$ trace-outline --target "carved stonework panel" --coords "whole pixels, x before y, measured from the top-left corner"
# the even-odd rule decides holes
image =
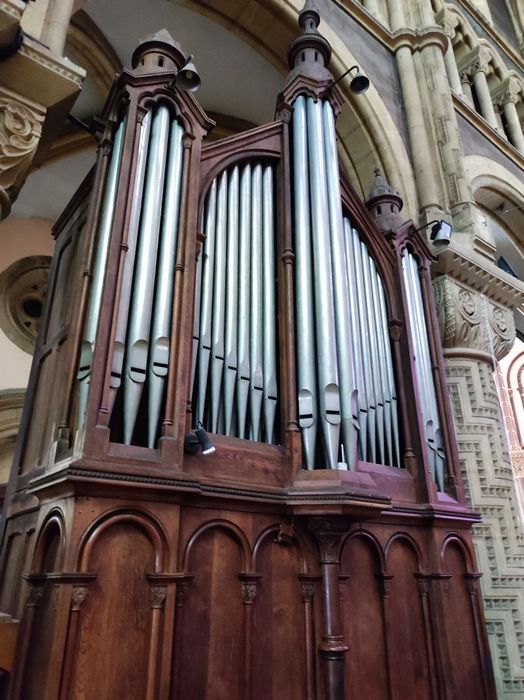
[[[9,214],[10,205],[15,199],[26,178],[40,139],[46,110],[35,104],[25,103],[12,93],[3,89],[0,93],[0,193],[1,219]]]
[[[447,276],[439,276],[433,283],[442,341],[444,348],[463,348],[481,351],[490,355],[498,360],[508,353],[515,341],[515,327],[512,313],[509,309],[494,303],[485,296]]]

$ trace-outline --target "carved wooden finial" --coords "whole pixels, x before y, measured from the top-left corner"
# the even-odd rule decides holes
[[[374,179],[373,184],[366,201],[366,206],[374,217],[378,228],[385,233],[389,233],[398,229],[402,222],[402,218],[400,215],[403,205],[403,201],[399,193],[393,190],[393,189],[382,174],[380,169],[377,165],[374,169]]]

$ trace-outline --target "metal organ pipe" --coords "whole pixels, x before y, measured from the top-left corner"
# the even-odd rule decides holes
[[[333,289],[331,285],[332,268],[329,223],[325,215],[328,210],[326,167],[323,145],[321,102],[315,102],[313,98],[307,98],[306,109],[307,117],[310,197],[313,259],[315,281],[314,288],[316,311],[317,365],[320,420],[325,449],[325,456],[329,468],[336,468],[338,462],[340,423],[340,395],[338,382],[334,301]]]
[[[127,334],[124,391],[124,442],[130,445],[135,425],[147,371],[147,361],[150,344],[150,330],[153,302],[155,273],[163,194],[170,115],[167,106],[159,105],[153,117],[143,204],[135,269],[130,320]]]
[[[140,132],[130,217],[128,228],[127,242],[128,246],[122,284],[122,289],[130,289],[132,284],[133,266],[135,256],[142,205],[142,200],[151,125],[151,114],[149,111],[144,118]],[[130,294],[124,294],[120,300],[115,335],[110,383],[109,404],[109,411],[112,411],[117,392],[121,385],[123,364],[124,364],[125,346],[130,304]]]
[[[351,341],[351,325],[349,315],[350,302],[348,285],[346,251],[344,239],[344,232],[336,142],[334,115],[330,103],[326,101],[322,104],[327,191],[328,195],[332,269],[335,307],[336,341],[339,380],[341,389],[340,394],[342,438],[345,456],[349,463],[349,468],[354,469],[357,452],[357,441],[358,411],[357,390],[353,365]]]
[[[181,194],[183,145],[182,145],[183,129],[177,121],[173,119],[170,131],[166,178],[162,207],[162,219],[155,285],[154,311],[151,332],[147,380],[149,384],[148,405],[149,409],[148,420],[148,447],[154,447],[161,412],[165,383],[168,375],[171,321],[172,317],[174,272],[178,237],[179,211]]]
[[[79,381],[79,395],[78,418],[79,427],[83,424],[87,402],[94,349],[95,345],[101,306],[101,301],[105,277],[111,232],[115,208],[115,203],[120,171],[123,148],[123,139],[126,121],[122,119],[116,131],[104,194],[95,259],[92,276],[92,281],[88,308],[77,377]]]
[[[298,402],[299,424],[302,431],[303,450],[305,466],[309,469],[313,469],[316,447],[318,408],[316,355],[313,285],[313,269],[311,245],[311,231],[309,197],[309,172],[307,146],[306,104],[304,96],[299,96],[294,104],[293,123],[294,193],[294,214],[296,270],[296,329],[298,381]]]
[[[402,261],[408,308],[415,360],[416,375],[419,391],[426,441],[427,452],[432,474],[439,490],[444,490],[444,481],[445,459],[443,448],[438,407],[433,377],[431,358],[427,336],[425,316],[417,262],[414,256],[409,252],[405,252]]]
[[[194,409],[197,420],[209,426],[212,431],[257,440],[273,441],[277,401],[277,356],[274,245],[274,175],[272,166],[258,162],[248,162],[223,171],[213,180],[204,203],[206,238],[203,250],[201,298],[196,295],[196,309],[200,308],[198,324],[194,329],[194,337],[199,337],[196,379],[193,392]],[[211,362],[205,340],[208,336],[211,327]],[[212,299],[208,294],[213,289]]]

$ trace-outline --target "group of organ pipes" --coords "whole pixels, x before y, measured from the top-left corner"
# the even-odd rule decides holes
[[[398,467],[403,466],[396,377],[390,342],[386,291],[375,261],[342,205],[333,108],[329,100],[300,95],[294,100],[291,126],[292,144],[293,241],[295,258],[295,323],[298,417],[302,438],[303,468],[355,469],[358,460]],[[205,240],[196,264],[191,375],[193,420],[213,433],[277,445],[281,435],[279,384],[278,294],[276,252],[278,210],[275,164],[265,158],[241,158],[216,174],[201,198],[200,226]],[[156,448],[161,431],[167,384],[177,378],[168,376],[174,292],[173,278],[179,240],[179,213],[184,174],[183,139],[185,130],[168,104],[158,102],[147,107],[139,132],[127,235],[127,252],[112,344],[109,401],[110,422],[116,441]],[[435,482],[443,489],[445,461],[416,256],[406,250],[402,264],[428,458]],[[117,124],[102,206],[91,289],[78,372],[79,387],[78,422],[81,427],[86,406],[122,158],[126,115]]]

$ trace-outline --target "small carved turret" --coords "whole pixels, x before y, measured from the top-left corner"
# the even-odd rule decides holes
[[[403,222],[400,212],[403,206],[403,201],[398,192],[395,192],[381,173],[379,167],[374,168],[375,177],[374,182],[366,201],[366,205],[373,217],[379,229],[385,234],[393,232],[399,228]]]
[[[142,40],[134,51],[132,57],[132,66],[136,73],[152,73],[160,71],[179,71],[186,63],[186,56],[181,46],[171,35],[165,28]]]
[[[291,69],[286,81],[288,85],[298,74],[319,81],[327,81],[332,80],[332,75],[327,67],[331,57],[331,47],[329,43],[318,31],[320,20],[320,15],[312,0],[306,0],[305,4],[299,15],[299,24],[302,29],[302,35],[292,42],[288,49],[288,64]]]

